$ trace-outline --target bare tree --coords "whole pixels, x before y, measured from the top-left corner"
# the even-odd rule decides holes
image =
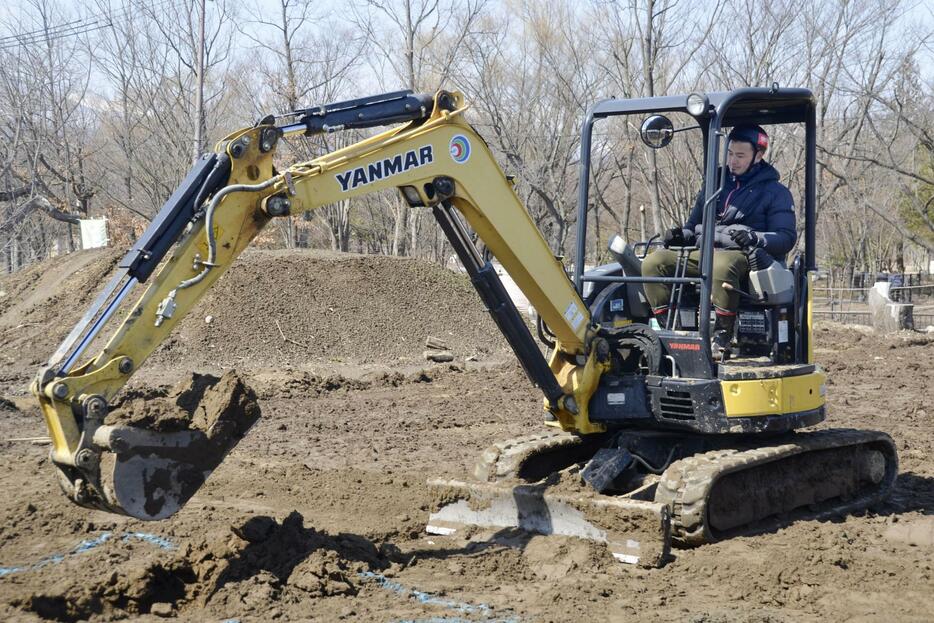
[[[240,32],[254,44],[260,66],[269,81],[258,82],[249,78],[249,71],[241,72],[247,78],[237,84],[250,95],[258,117],[274,112],[291,111],[339,99],[347,92],[347,83],[357,65],[365,40],[332,20],[326,19],[324,12],[315,13],[315,5],[308,0],[279,0],[276,14],[267,18],[262,17],[244,22],[239,28]],[[324,227],[334,250],[348,251],[352,205],[347,200],[315,211],[311,217]],[[319,137],[291,141],[279,153],[285,161],[306,160],[334,149],[334,141]],[[295,229],[308,221],[290,217],[279,221],[285,245],[290,248],[302,243]],[[258,6],[255,15],[263,15]]]
[[[163,38],[161,42],[172,54],[172,58],[180,67],[174,78],[184,89],[184,97],[181,101],[190,100],[192,90],[194,102],[186,102],[189,110],[192,141],[191,160],[195,160],[204,152],[208,130],[207,111],[208,101],[219,94],[204,95],[208,76],[212,69],[222,67],[229,57],[234,39],[231,35],[230,23],[234,16],[229,0],[213,0],[211,14],[207,10],[207,0],[186,1],[172,0],[168,3],[158,5],[158,11],[149,3],[141,2],[137,5],[158,29]]]
[[[72,250],[75,244],[71,227],[79,217],[88,215],[91,199],[96,195],[96,186],[88,176],[85,162],[91,142],[91,118],[85,105],[88,80],[88,65],[80,38],[63,38],[58,33],[58,23],[68,20],[68,14],[49,0],[29,0],[23,13],[15,16],[8,28],[18,34],[8,38],[0,53],[7,57],[0,70],[5,107],[4,132],[9,138],[3,172],[5,192],[0,201],[6,200],[5,218],[1,219],[8,270],[15,270],[22,263],[24,249],[30,259],[43,258],[60,239],[67,250]],[[67,224],[50,232],[48,222],[29,218],[31,214],[43,214]]]
[[[361,0],[351,5],[355,24],[365,33],[376,54],[369,55],[368,59],[376,71],[379,83],[385,86],[387,82],[416,91],[434,91],[445,83],[464,43],[473,32],[487,0]],[[394,216],[392,255],[415,254],[419,230],[419,213],[394,195],[386,200]]]

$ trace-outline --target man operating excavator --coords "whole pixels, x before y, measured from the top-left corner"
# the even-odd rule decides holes
[[[724,360],[729,357],[742,284],[750,270],[748,254],[758,248],[763,249],[775,259],[782,261],[794,245],[796,238],[794,205],[791,193],[779,180],[779,172],[763,159],[769,140],[767,133],[759,126],[744,125],[735,127],[728,135],[728,179],[716,199],[716,222],[714,246],[712,298],[716,316],[715,330],[712,339],[712,353],[715,359]],[[680,253],[669,247],[701,246],[702,230],[701,224],[705,192],[702,188],[686,224],[669,229],[664,236],[664,248],[651,253],[643,262],[642,275],[648,277],[674,277]],[[645,283],[644,290],[657,320],[662,327],[667,327],[671,289],[669,284]],[[687,256],[686,276],[699,276],[700,250],[693,250]]]

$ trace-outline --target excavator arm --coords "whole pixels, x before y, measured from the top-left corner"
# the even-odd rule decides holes
[[[197,490],[240,436],[193,430],[165,433],[104,423],[110,403],[132,375],[271,219],[314,209],[368,193],[397,187],[410,205],[429,206],[530,378],[545,394],[545,406],[561,428],[585,434],[604,430],[588,419],[587,404],[608,364],[607,345],[594,335],[589,312],[516,195],[511,180],[502,172],[484,141],[464,119],[465,104],[461,94],[441,91],[433,97],[401,92],[306,110],[295,124],[277,126],[273,117],[230,135],[197,164],[127,256],[91,308],[36,377],[31,389],[38,399],[53,443],[51,458],[59,470],[64,490],[76,503],[146,519],[161,519],[175,513]],[[405,123],[337,151],[277,172],[273,162],[280,137],[401,122]],[[469,238],[466,224],[474,230],[522,290],[557,339],[548,360],[544,358],[489,263],[484,262]],[[84,353],[110,318],[126,307],[124,319],[99,353],[86,359]],[[136,304],[127,305],[130,291],[153,277]]]

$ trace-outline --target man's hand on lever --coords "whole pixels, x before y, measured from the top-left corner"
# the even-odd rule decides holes
[[[663,240],[663,244],[666,249],[672,246],[686,246],[686,242],[683,230],[681,227],[673,227],[666,231]]]
[[[740,247],[744,249],[749,249],[759,247],[759,238],[755,231],[744,229],[733,229],[729,234],[731,239]]]

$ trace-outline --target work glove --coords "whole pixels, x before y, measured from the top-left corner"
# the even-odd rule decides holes
[[[686,246],[686,241],[684,235],[683,229],[679,227],[673,227],[664,233],[663,244],[665,248],[669,248],[671,246]]]
[[[759,246],[759,238],[755,231],[743,229],[733,229],[729,234],[732,241],[742,248],[745,249],[755,248]]]

